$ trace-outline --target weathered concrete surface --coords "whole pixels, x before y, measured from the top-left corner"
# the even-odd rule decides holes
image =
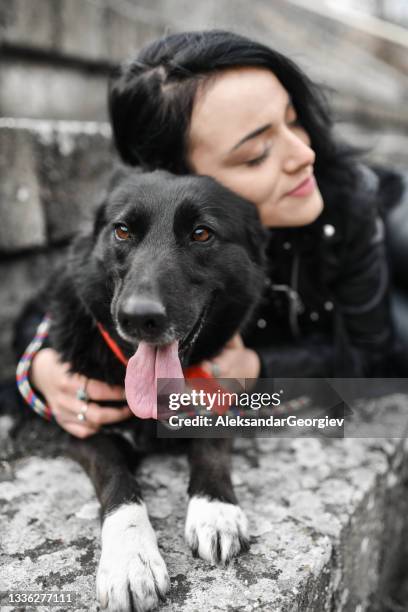
[[[44,286],[54,266],[64,258],[67,249],[60,248],[32,254],[26,257],[18,257],[4,260],[0,264],[0,301],[1,305],[0,322],[0,350],[2,357],[0,364],[0,379],[6,380],[14,377],[16,367],[14,353],[12,349],[15,322],[28,302],[35,297]]]
[[[0,233],[0,251],[15,253],[25,249],[47,246],[71,237],[85,219],[91,216],[106,184],[116,157],[113,152],[110,141],[110,132],[108,124],[93,122],[46,121],[23,119],[4,119],[0,120],[0,214],[1,218]]]
[[[60,56],[79,58],[85,61],[107,62],[111,63],[123,59],[132,48],[139,48],[147,41],[164,34],[164,23],[159,16],[138,8],[137,3],[133,6],[127,2],[118,3],[99,0],[88,2],[81,0],[38,0],[34,3],[29,0],[2,0],[0,8],[0,42],[9,46],[37,50]]]
[[[107,72],[95,72],[80,66],[62,65],[54,65],[51,61],[47,64],[31,57],[27,58],[3,58],[0,74],[0,112],[2,116],[13,117],[46,118],[72,120],[95,121],[107,119],[106,99],[107,93]]]
[[[407,57],[408,43],[405,29],[403,25],[397,27],[386,20],[377,19],[363,12],[355,11],[351,13],[339,11],[335,12],[322,3],[311,3],[306,0],[289,0],[289,2],[278,0],[282,7],[291,10],[293,17],[297,20],[306,20],[315,27],[326,33],[327,37],[353,44],[374,56],[408,74],[408,61]],[[385,3],[391,5],[394,3]]]
[[[250,520],[251,550],[226,568],[214,568],[199,559],[193,559],[182,538],[186,504],[187,465],[184,456],[153,456],[145,461],[140,471],[143,488],[152,521],[171,577],[172,587],[168,600],[160,609],[164,612],[238,612],[260,610],[267,612],[384,611],[383,597],[387,590],[384,577],[389,578],[402,551],[401,543],[406,523],[406,485],[408,446],[402,439],[281,439],[259,439],[259,467],[254,467],[245,452],[248,442],[237,441],[238,452],[234,457],[234,480],[238,497]],[[90,483],[75,463],[56,456],[49,425],[33,421],[21,443],[10,443],[7,433],[12,421],[7,416],[2,418],[0,427],[8,442],[2,444],[4,456],[0,498],[0,515],[5,526],[1,559],[2,568],[0,590],[35,590],[60,589],[80,593],[81,601],[75,610],[97,610],[94,595],[95,572],[100,550],[97,505]],[[395,396],[367,403],[364,409],[373,417],[389,411],[408,413],[407,397]]]
[[[0,44],[2,48],[0,79],[0,115],[4,116],[63,119],[106,120],[106,100],[107,78],[112,66],[132,55],[146,43],[163,35],[166,29],[159,16],[133,7],[122,3],[108,3],[103,0],[39,0],[35,3],[25,0],[3,0],[0,4]]]

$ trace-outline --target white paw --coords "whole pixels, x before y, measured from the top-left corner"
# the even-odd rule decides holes
[[[213,564],[220,562],[226,564],[235,556],[249,548],[248,533],[248,522],[245,514],[239,506],[199,496],[193,496],[189,502],[185,530],[185,537],[194,555],[197,555]]]
[[[121,612],[132,610],[139,612],[146,612],[154,609],[164,597],[170,586],[170,582],[165,564],[158,549],[156,536],[150,523],[144,503],[132,503],[120,507],[105,519],[102,529],[102,552],[97,574],[97,598],[102,608],[114,612]]]

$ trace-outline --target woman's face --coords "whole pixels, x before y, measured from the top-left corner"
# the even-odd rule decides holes
[[[244,67],[225,71],[204,88],[198,91],[193,109],[190,128],[188,159],[194,173],[211,176],[227,187],[255,204],[264,225],[274,227],[303,226],[314,221],[322,211],[323,203],[313,175],[314,154],[307,134],[297,122],[297,116],[288,94],[273,73],[263,68]]]

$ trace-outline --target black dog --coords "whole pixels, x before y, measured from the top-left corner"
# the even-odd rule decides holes
[[[52,283],[50,342],[64,361],[71,362],[73,371],[113,384],[124,385],[125,367],[108,346],[100,331],[100,324],[129,359],[139,347],[158,353],[169,346],[178,347],[174,358],[186,366],[216,355],[223,346],[248,320],[260,296],[263,285],[263,257],[265,234],[254,206],[207,177],[176,177],[164,172],[144,174],[123,170],[97,213],[92,231],[77,238],[72,246],[66,268],[59,271]],[[169,578],[136,481],[129,468],[129,444],[135,451],[142,432],[154,435],[153,421],[134,418],[123,424],[124,438],[104,432],[83,441],[72,439],[76,456],[91,477],[102,507],[102,553],[97,576],[97,593],[101,605],[112,610],[151,610],[169,589]],[[230,477],[229,441],[217,439],[209,440],[189,440],[190,482],[188,490],[190,498],[186,524],[186,539],[194,553],[211,562],[226,562],[248,547],[247,519],[237,504]]]

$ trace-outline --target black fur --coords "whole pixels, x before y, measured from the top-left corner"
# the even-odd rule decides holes
[[[264,250],[266,235],[253,205],[230,192],[208,177],[175,177],[165,172],[139,174],[133,171],[122,171],[116,178],[103,204],[96,215],[93,227],[74,241],[65,267],[59,270],[50,283],[51,344],[59,353],[62,359],[71,363],[73,371],[114,384],[124,385],[125,368],[107,346],[98,329],[97,322],[101,323],[129,358],[145,333],[136,328],[125,333],[119,323],[124,306],[130,298],[145,299],[162,306],[166,313],[165,325],[156,334],[155,341],[158,345],[178,338],[182,350],[183,342],[204,314],[204,325],[194,344],[180,353],[184,367],[217,354],[223,346],[248,320],[261,294],[263,283]],[[154,443],[155,429],[153,422],[133,418],[116,427],[108,428],[86,440],[71,439],[70,451],[86,470],[93,482],[102,507],[103,517],[125,503],[141,501],[142,494],[129,466],[130,450],[141,450],[140,439],[146,434]],[[189,451],[190,471],[189,493],[233,504],[237,503],[230,476],[230,440],[191,440]],[[210,238],[204,242],[193,241],[193,231],[198,227],[209,228]],[[127,240],[119,240],[115,234],[115,224],[126,224],[130,234]],[[240,536],[238,550],[244,551],[249,547],[246,539]],[[113,434],[124,430],[127,434],[127,440]],[[129,434],[135,443],[129,445]]]
[[[107,347],[95,323],[101,322],[129,358],[134,353],[138,338],[129,344],[118,332],[111,308],[115,309],[125,294],[147,295],[163,303],[168,313],[169,323],[175,325],[175,337],[182,340],[194,325],[204,306],[211,300],[212,304],[205,327],[189,354],[183,356],[183,366],[214,356],[231,336],[247,322],[262,290],[265,235],[254,206],[225,189],[208,177],[175,177],[165,172],[142,174],[123,170],[116,180],[111,191],[97,212],[94,226],[90,232],[77,238],[71,248],[66,268],[58,271],[52,282],[51,313],[53,322],[50,334],[52,346],[60,353],[63,360],[71,362],[73,371],[114,384],[123,384],[125,369]],[[210,226],[215,233],[209,243],[192,243],[191,234],[196,226]],[[132,231],[132,238],[123,244],[114,239],[113,225],[125,221]]]

